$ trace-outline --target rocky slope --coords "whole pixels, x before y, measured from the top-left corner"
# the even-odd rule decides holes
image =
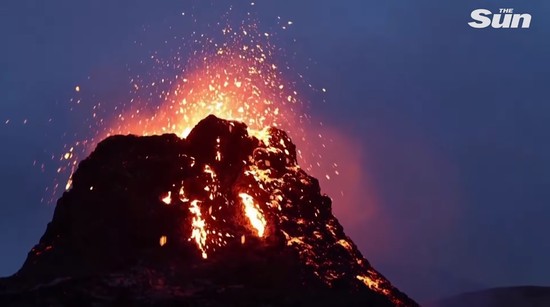
[[[13,276],[0,281],[0,306],[112,305],[255,306],[351,305],[372,306],[416,306],[415,302],[397,289],[369,264],[332,214],[330,197],[321,194],[318,182],[297,165],[295,146],[284,132],[273,128],[251,135],[244,124],[209,116],[198,124],[185,140],[171,134],[149,137],[127,136],[113,136],[100,143],[92,154],[80,164],[73,177],[72,186],[58,201],[53,218],[41,240],[30,252],[22,268]]]

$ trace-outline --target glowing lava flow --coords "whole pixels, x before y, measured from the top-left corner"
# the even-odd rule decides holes
[[[191,202],[190,211],[193,215],[192,222],[192,233],[190,239],[195,240],[196,243],[201,252],[203,258],[205,259],[207,258],[206,247],[207,237],[206,224],[204,219],[202,218],[201,209],[199,205],[197,205],[201,202],[196,200]]]
[[[266,220],[260,209],[254,202],[253,197],[245,193],[240,193],[239,196],[244,204],[245,213],[253,227],[257,230],[258,237],[262,237],[264,233],[266,225]]]

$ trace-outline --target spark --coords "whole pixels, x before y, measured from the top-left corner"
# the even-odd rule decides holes
[[[161,236],[159,240],[159,244],[161,247],[165,245],[167,242],[167,237],[165,236]]]
[[[161,199],[164,203],[168,205],[171,204],[171,193],[170,191],[165,195],[167,196],[165,196]]]

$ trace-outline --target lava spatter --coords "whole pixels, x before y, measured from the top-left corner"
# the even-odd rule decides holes
[[[128,101],[118,101],[112,104],[104,102],[87,102],[91,105],[85,118],[87,135],[74,135],[78,141],[67,143],[62,153],[53,157],[59,159],[58,178],[52,193],[56,198],[60,189],[68,190],[72,187],[73,177],[77,163],[92,151],[99,141],[112,135],[132,134],[145,136],[172,133],[185,138],[197,123],[208,115],[213,114],[221,118],[243,122],[248,126],[251,135],[262,137],[262,131],[271,126],[290,131],[295,139],[300,141],[302,148],[298,153],[302,166],[308,170],[316,169],[318,173],[335,173],[337,166],[329,161],[321,162],[322,150],[330,140],[325,139],[310,125],[310,116],[304,112],[306,107],[300,97],[295,80],[284,75],[290,70],[287,63],[276,58],[281,52],[272,41],[273,34],[260,30],[257,21],[248,19],[235,24],[221,22],[214,31],[222,32],[221,37],[206,33],[193,33],[188,40],[193,42],[191,50],[178,50],[172,58],[162,58],[154,53],[149,60],[155,63],[155,69],[178,72],[170,77],[154,78],[132,77],[130,81],[132,96]],[[222,158],[219,151],[214,154],[218,162]],[[283,28],[291,25],[286,22],[280,21]],[[81,99],[93,99],[84,97],[73,99],[80,103]],[[75,132],[66,132],[71,136]]]

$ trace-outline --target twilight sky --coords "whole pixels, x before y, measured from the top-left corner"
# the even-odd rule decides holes
[[[344,136],[352,146],[344,148],[363,163],[342,172],[342,184],[352,184],[365,192],[352,208],[367,213],[361,219],[344,204],[334,203],[335,214],[369,261],[407,294],[420,301],[469,290],[491,287],[530,284],[550,286],[550,222],[550,18],[550,4],[545,1],[416,1],[405,4],[389,1],[277,1],[257,0],[254,7],[262,28],[274,27],[277,16],[293,21],[292,28],[280,35],[279,43],[308,82],[327,89],[323,103],[317,94],[303,92],[302,99],[311,101],[311,115]],[[132,1],[6,0],[0,3],[0,224],[0,276],[7,276],[18,270],[32,246],[37,243],[53,213],[54,205],[40,202],[53,179],[50,170],[43,174],[33,161],[45,161],[49,169],[56,168],[48,156],[62,151],[65,132],[86,131],[81,119],[67,107],[77,84],[90,87],[89,99],[103,99],[105,104],[128,98],[128,80],[141,69],[151,52],[170,53],[164,40],[174,35],[183,36],[207,23],[214,23],[228,8],[228,1]],[[495,12],[502,6],[533,14],[531,29],[518,30],[472,29],[467,24],[471,10],[484,7]],[[235,14],[250,11],[250,1],[234,2]],[[193,2],[197,23],[180,13],[190,11]]]

